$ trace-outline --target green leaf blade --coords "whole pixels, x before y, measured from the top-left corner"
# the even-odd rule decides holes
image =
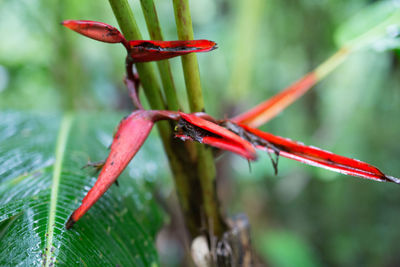
[[[164,216],[151,194],[152,188],[159,178],[166,177],[164,164],[154,165],[149,169],[145,166],[150,154],[157,162],[165,162],[163,153],[145,153],[159,147],[153,137],[143,146],[144,152],[138,154],[138,164],[133,162],[132,167],[128,167],[131,178],[125,172],[120,178],[120,187],[113,186],[97,204],[69,231],[64,228],[66,220],[96,180],[96,175],[92,169],[82,169],[88,160],[97,161],[106,158],[114,127],[123,116],[119,114],[93,115],[75,115],[68,130],[63,129],[60,116],[36,115],[31,116],[22,113],[2,112],[0,116],[7,119],[0,123],[1,143],[0,159],[7,158],[7,162],[19,162],[11,165],[0,164],[2,172],[0,183],[0,227],[0,261],[0,265],[27,265],[31,266],[74,265],[90,266],[101,265],[140,266],[158,265],[158,258],[154,243],[155,235],[163,223]],[[65,151],[59,150],[59,156],[55,152],[57,134],[64,132]],[[31,128],[29,138],[23,139],[26,124]],[[33,160],[24,154],[35,155]],[[58,175],[58,185],[53,179]],[[56,169],[57,161],[61,165]],[[62,156],[62,163],[58,160]],[[138,168],[138,172],[131,171]],[[54,193],[55,187],[58,192]]]
[[[368,47],[381,51],[397,48],[399,47],[400,15],[400,5],[398,1],[392,0],[385,1],[379,1],[366,7],[359,12],[340,26],[336,32],[334,37],[337,44],[340,48],[344,46],[351,49],[358,49]]]

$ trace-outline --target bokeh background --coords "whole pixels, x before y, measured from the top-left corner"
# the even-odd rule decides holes
[[[273,266],[398,266],[400,262],[398,242],[400,238],[400,189],[397,185],[367,181],[311,167],[285,159],[280,159],[278,176],[274,176],[272,166],[266,155],[260,155],[260,160],[249,167],[247,162],[236,156],[226,155],[218,160],[220,195],[228,216],[243,212],[247,214],[252,225],[253,243],[259,256]],[[218,42],[219,48],[211,53],[198,55],[202,82],[207,112],[217,117],[227,117],[241,112],[269,97],[316,67],[338,49],[334,41],[334,33],[342,23],[374,0],[306,0],[302,1],[256,0],[204,0],[190,1],[195,37],[199,39],[210,39]],[[132,108],[123,82],[125,50],[120,45],[100,43],[78,35],[62,27],[59,23],[65,19],[83,19],[100,21],[118,26],[107,1],[2,0],[0,4],[0,106],[2,110],[40,111],[46,113],[59,113],[67,109],[92,112],[127,111]],[[397,50],[382,52],[369,50],[358,52],[298,101],[262,128],[267,131],[373,164],[392,176],[400,177],[400,77],[399,54]],[[156,0],[156,4],[165,40],[177,40],[172,1]],[[187,108],[186,96],[180,58],[170,59],[180,102]],[[130,1],[144,37],[149,38],[138,1]],[[173,262],[163,258],[161,262]]]

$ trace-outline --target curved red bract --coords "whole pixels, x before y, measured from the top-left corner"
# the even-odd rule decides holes
[[[94,186],[90,190],[84,198],[80,207],[73,212],[66,225],[67,229],[71,228],[75,222],[79,220],[98,200],[116,180],[131,160],[139,150],[149,134],[154,124],[152,117],[151,111],[138,110],[122,120],[114,137],[110,152],[104,165]]]
[[[258,127],[267,122],[274,117],[308,91],[317,81],[315,73],[311,72],[300,79],[284,90],[278,93],[272,97],[247,111],[231,119],[232,122],[245,124],[254,127]]]
[[[118,29],[110,25],[100,22],[84,20],[66,20],[62,22],[62,25],[83,35],[96,40],[109,43],[121,43],[125,41],[125,39]]]
[[[342,156],[314,147],[307,146],[292,140],[285,138],[273,135],[245,125],[239,125],[247,131],[257,136],[270,143],[280,150],[279,155],[310,165],[327,169],[345,174],[378,181],[386,181],[400,183],[399,179],[386,175],[377,168],[364,162]],[[258,148],[265,150],[268,149],[258,145]]]
[[[174,41],[160,41],[138,40],[128,41],[129,50],[129,54],[134,62],[146,62],[153,61],[162,60],[184,55],[195,52],[206,52],[211,51],[217,48],[217,46],[215,42],[207,40]]]
[[[194,125],[202,129],[215,134],[215,136],[209,137],[203,137],[202,142],[215,147],[233,152],[247,159],[252,160],[256,160],[257,156],[254,146],[249,142],[240,137],[234,133],[213,122],[203,119],[193,114],[187,114],[180,112],[181,118]]]
[[[197,52],[206,52],[211,51],[217,48],[217,44],[215,42],[208,40],[194,40],[172,41],[133,40],[127,41],[121,33],[113,26],[100,22],[85,20],[64,20],[62,25],[83,35],[96,40],[109,43],[122,43],[127,50],[130,58],[134,63],[143,62],[158,61]]]

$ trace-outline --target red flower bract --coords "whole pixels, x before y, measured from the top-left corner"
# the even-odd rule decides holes
[[[191,140],[210,145],[221,149],[230,151],[250,160],[256,159],[254,147],[272,153],[310,165],[327,169],[341,173],[354,176],[384,182],[386,181],[391,182],[400,183],[400,179],[386,175],[377,168],[371,165],[361,161],[334,154],[330,152],[314,147],[304,145],[298,142],[285,138],[273,135],[248,126],[243,124],[236,124],[230,121],[223,122],[239,133],[233,132],[220,126],[215,123],[199,118],[193,114],[188,114],[180,113],[182,119],[198,128],[191,128],[186,125],[181,126],[180,133],[176,136],[186,140]],[[275,169],[276,161],[272,161]]]
[[[96,40],[109,43],[121,43],[125,41],[125,39],[121,33],[114,27],[110,25],[100,22],[84,20],[66,20],[62,22],[62,25],[83,35]]]
[[[200,40],[178,41],[159,41],[137,40],[129,41],[129,53],[134,62],[144,62],[168,59],[173,57],[180,56],[195,52],[206,52],[211,51],[217,48],[217,46],[215,42],[207,40]]]
[[[179,113],[182,119],[190,124],[206,132],[198,131],[196,133],[196,129],[194,129],[194,133],[189,131],[182,128],[183,135],[177,135],[177,137],[194,140],[221,149],[230,151],[235,153],[247,159],[251,160],[255,160],[257,157],[256,152],[252,144],[240,137],[234,133],[222,127],[217,124],[207,120],[201,118],[193,114]]]
[[[217,48],[217,44],[215,42],[207,40],[195,40],[173,41],[162,41],[140,40],[132,40],[128,42],[122,34],[113,26],[100,22],[84,20],[66,20],[61,23],[62,25],[83,35],[96,40],[109,43],[122,43],[126,48],[130,58],[134,63],[141,62],[158,61],[184,55],[195,52],[206,52],[211,51]]]
[[[240,125],[245,130],[257,136],[271,144],[276,148],[279,149],[279,155],[310,165],[327,169],[345,174],[378,181],[388,181],[398,183],[400,183],[399,179],[394,177],[388,176],[383,173],[377,168],[371,165],[361,161],[334,154],[330,152],[314,147],[307,146],[289,139],[273,135],[245,125]],[[265,150],[267,148],[262,146],[257,146],[257,147]]]
[[[116,180],[143,144],[151,130],[154,124],[151,111],[138,110],[122,120],[114,137],[110,152],[104,165],[95,184],[82,201],[81,205],[70,217],[66,225],[67,229],[71,228],[75,222],[79,220],[108,189]]]
[[[222,121],[221,124],[225,125],[228,129],[221,126],[211,117],[204,113],[188,114],[180,112],[149,110],[137,110],[121,121],[117,132],[114,137],[109,155],[93,188],[88,192],[79,208],[73,212],[66,225],[67,229],[71,228],[75,222],[81,218],[108,189],[116,180],[143,144],[156,121],[163,120],[173,120],[178,121],[176,137],[186,140],[196,141],[224,150],[230,151],[252,161],[257,158],[255,148],[296,160],[309,165],[320,167],[346,174],[379,181],[386,181],[400,183],[399,179],[384,174],[377,168],[371,165],[357,160],[344,157],[318,148],[307,146],[297,142],[261,131],[243,124],[236,124],[230,121]],[[275,169],[277,162],[273,160]]]
[[[248,125],[254,127],[258,127],[265,123],[274,117],[297,99],[309,90],[317,81],[317,79],[314,72],[311,72],[299,80],[294,83],[286,89],[282,91],[265,101],[245,112],[231,119],[231,121]]]

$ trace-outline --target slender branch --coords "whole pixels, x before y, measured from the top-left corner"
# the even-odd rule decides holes
[[[161,122],[157,124],[157,126],[159,132],[167,155],[169,159],[170,166],[175,178],[177,190],[181,200],[181,204],[184,210],[190,210],[190,205],[187,200],[190,193],[190,187],[187,181],[187,178],[184,174],[184,167],[182,167],[180,162],[173,151],[171,142],[172,130],[170,126],[167,122]],[[154,70],[149,63],[137,63],[136,65],[139,75],[146,97],[148,100],[152,109],[164,110],[165,107],[157,81]],[[134,18],[132,11],[129,6],[127,0],[109,0],[111,6],[116,17],[122,32],[127,39],[141,39],[141,35]],[[190,224],[197,224],[194,222]]]
[[[216,185],[215,181],[216,173],[215,165],[213,160],[213,156],[210,150],[199,144],[197,144],[197,171],[200,181],[202,191],[203,201],[202,205],[204,210],[205,221],[209,229],[213,230],[214,235],[221,236],[226,229],[226,226],[220,214],[218,201],[217,200]],[[181,57],[186,87],[191,112],[195,112],[204,111],[204,103],[200,81],[200,77],[197,59],[196,55],[193,53]],[[173,0],[174,11],[179,40],[192,40],[194,36],[193,31],[188,0]]]
[[[137,63],[136,65],[142,84],[143,84],[144,92],[149,102],[152,109],[165,109],[166,105],[163,100],[159,85],[157,81],[154,69],[151,64],[147,63]],[[142,37],[134,18],[133,13],[129,6],[127,0],[109,0],[111,6],[116,17],[121,30],[123,34],[127,40],[142,39]],[[170,134],[170,132],[167,128],[163,130],[160,130],[163,138],[167,138]]]
[[[174,178],[178,198],[185,218],[185,222],[192,237],[194,237],[200,234],[202,225],[202,215],[204,214],[202,202],[203,196],[201,190],[194,190],[201,187],[202,176],[199,173],[192,171],[198,168],[197,162],[198,158],[195,148],[192,144],[186,144],[173,138],[171,125],[165,121],[157,123],[158,130],[160,134],[169,162]],[[136,64],[140,79],[143,85],[144,91],[152,109],[164,110],[165,106],[161,94],[159,86],[156,79],[154,70],[149,63],[140,63]],[[128,4],[127,0],[109,0],[109,1],[123,33],[127,39],[141,39],[141,35],[135,22],[133,14]]]
[[[168,109],[173,110],[180,110],[180,107],[175,87],[171,70],[170,64],[168,60],[157,61],[157,64],[164,90],[164,93],[167,101]],[[140,0],[142,8],[146,22],[149,33],[152,40],[163,40],[163,38],[157,14],[154,4],[153,0]]]
[[[187,93],[191,112],[196,112],[203,111],[204,107],[204,103],[200,81],[200,77],[199,72],[197,58],[196,54],[192,53],[181,57]],[[188,0],[173,0],[174,9],[175,15],[176,27],[177,25],[178,38],[181,40],[193,40],[194,36],[192,26],[192,24]]]

